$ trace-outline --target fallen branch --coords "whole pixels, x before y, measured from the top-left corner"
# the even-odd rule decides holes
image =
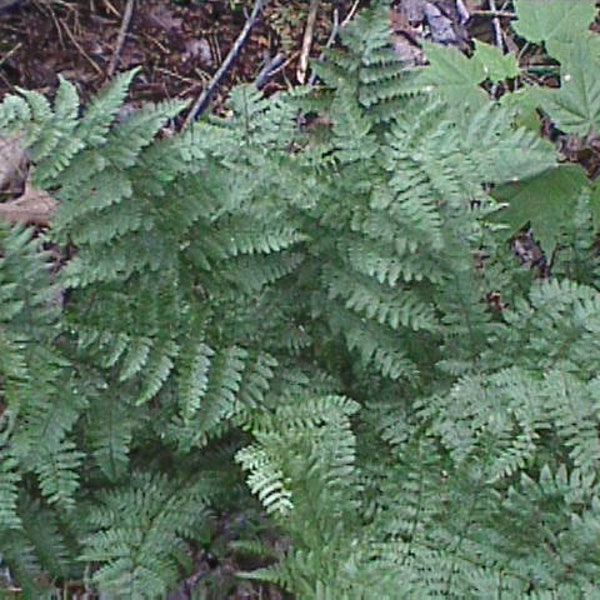
[[[125,41],[132,17],[135,0],[127,0],[123,16],[114,51],[106,72],[107,78],[112,78],[115,72]]]
[[[248,37],[252,28],[256,21],[267,0],[256,0],[252,11],[239,35],[230,51],[208,85],[194,103],[183,124],[182,129],[186,129],[205,111],[209,104],[212,95],[226,73],[229,69],[240,52]]]
[[[53,10],[50,10],[53,19],[56,24],[57,30],[62,40],[61,27],[62,28],[78,51],[99,75],[104,76],[104,73],[102,69],[92,58],[79,43],[76,37],[62,20],[58,20],[54,14]]]
[[[3,56],[0,59],[0,66],[1,66],[13,55],[22,47],[22,43],[20,42],[19,42]]]
[[[273,75],[283,68],[287,61],[285,55],[281,53],[277,53],[274,57],[268,59],[256,78],[255,85],[258,90],[262,89]]]

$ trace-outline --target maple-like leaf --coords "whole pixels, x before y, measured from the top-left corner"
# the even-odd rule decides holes
[[[514,54],[503,54],[501,50],[497,47],[478,40],[474,40],[475,48],[475,52],[472,60],[476,60],[482,64],[487,79],[493,82],[498,82],[515,78],[520,74],[518,62]]]
[[[563,224],[571,222],[582,190],[588,187],[588,181],[584,172],[578,165],[560,165],[555,168],[530,179],[502,186],[493,192],[494,198],[509,205],[499,213],[499,218],[508,223],[514,231],[530,223],[543,250],[549,256],[552,252],[562,231]]]
[[[514,4],[518,20],[513,23],[513,28],[517,34],[534,43],[544,43],[549,54],[562,62],[564,54],[573,43],[582,41],[582,36],[586,43],[594,44],[594,35],[590,32],[584,35],[596,15],[595,0],[554,0],[550,2],[538,0],[515,0]]]
[[[557,89],[544,89],[539,91],[539,96],[542,102],[542,107],[549,115],[558,128],[567,133],[586,135],[592,130],[598,131],[600,127],[600,65],[596,54],[585,44],[575,44],[565,56],[561,69],[561,87]]]
[[[479,85],[489,77],[481,61],[468,58],[456,48],[443,46],[438,44],[423,42],[424,47],[429,64],[421,74],[421,83],[432,86],[450,104],[463,107],[468,107],[475,111],[485,105],[489,98]]]

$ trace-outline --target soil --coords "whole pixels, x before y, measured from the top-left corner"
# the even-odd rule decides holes
[[[75,83],[84,103],[110,80],[112,73],[142,67],[131,89],[130,100],[134,105],[149,101],[155,102],[166,99],[196,98],[211,79],[236,40],[252,7],[252,1],[204,0],[198,1],[152,0],[135,2],[122,47],[117,43],[124,19],[126,0],[90,0],[77,2],[26,0],[0,12],[0,96],[26,87],[51,96],[61,76]],[[295,72],[307,17],[307,2],[303,0],[280,0],[268,4],[213,98],[213,106],[220,106],[229,89],[236,83],[254,81],[265,63],[280,51],[285,62],[264,87],[266,94],[297,84]],[[319,7],[310,56],[317,56],[330,34],[335,2],[323,0]],[[335,3],[343,20],[354,3],[349,0]]]

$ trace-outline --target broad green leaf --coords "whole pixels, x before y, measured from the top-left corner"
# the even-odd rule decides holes
[[[585,135],[589,133],[591,129],[600,130],[600,66],[597,56],[592,54],[586,44],[576,44],[571,49],[561,67],[561,87],[557,89],[548,89],[540,90],[542,106],[557,126],[566,133]]]
[[[486,93],[479,86],[488,76],[481,61],[468,58],[456,48],[442,46],[438,44],[428,43],[422,43],[430,64],[421,72],[421,83],[433,86],[449,104],[453,104],[462,108],[469,107],[474,110],[481,108],[488,100]]]
[[[586,176],[580,167],[572,165],[561,165],[556,168],[531,179],[503,186],[493,192],[494,197],[501,202],[506,202],[510,205],[499,214],[499,218],[508,223],[515,231],[530,222],[534,230],[537,239],[546,253],[551,254],[561,232],[561,225],[571,221],[582,187],[589,185]]]
[[[518,20],[512,25],[517,34],[534,43],[540,43],[544,42],[550,55],[562,62],[564,49],[576,41],[580,40],[596,16],[595,0],[515,0],[515,9]]]
[[[541,124],[538,109],[541,103],[540,98],[540,88],[532,86],[526,86],[511,93],[507,93],[500,98],[500,104],[514,113],[515,123],[517,126],[522,127],[539,134]]]
[[[497,82],[517,77],[520,74],[518,62],[514,54],[503,54],[498,47],[476,40],[475,41],[475,51],[472,60],[479,61],[483,67],[488,79],[493,82]]]

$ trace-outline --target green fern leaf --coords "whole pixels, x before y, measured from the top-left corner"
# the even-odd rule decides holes
[[[137,406],[144,404],[153,398],[160,390],[171,373],[174,367],[174,358],[179,352],[178,346],[174,341],[169,341],[163,344],[156,345],[148,361],[144,374],[144,380],[142,389],[136,401]]]
[[[130,341],[130,346],[123,360],[121,367],[121,371],[119,375],[119,380],[123,382],[138,374],[147,363],[149,359],[153,345],[152,339],[141,337]]]
[[[77,471],[85,454],[77,450],[72,442],[66,440],[60,444],[56,450],[47,456],[46,460],[40,462],[36,467],[40,480],[40,486],[42,493],[50,503],[59,505],[68,511],[75,507],[74,493],[79,488],[79,475]]]
[[[29,150],[36,164],[34,179],[37,185],[44,189],[54,183],[57,176],[69,163],[75,154],[85,146],[75,132],[79,109],[79,98],[75,86],[59,76],[59,85],[54,102],[52,115],[48,114],[41,117],[33,113],[33,118],[43,123],[42,128],[37,134],[37,138]]]
[[[100,146],[106,143],[106,137],[115,118],[122,105],[123,101],[132,80],[140,69],[136,69],[124,74],[117,75],[113,84],[107,88],[96,97],[87,108],[84,115],[77,129],[77,135],[82,139],[86,139],[88,145],[94,147]]]
[[[180,379],[180,403],[182,410],[184,420],[190,420],[200,408],[202,400],[207,392],[209,383],[209,371],[215,352],[208,346],[201,341],[194,349],[190,358],[184,359],[186,364],[185,370]]]
[[[0,105],[0,129],[3,131],[12,131],[17,127],[21,127],[23,123],[30,121],[32,116],[31,109],[25,99],[19,96],[9,95],[3,101]]]
[[[236,461],[240,463],[243,469],[250,472],[247,478],[247,483],[251,491],[256,494],[268,513],[277,513],[283,516],[293,509],[292,492],[287,488],[283,473],[279,467],[277,460],[260,447],[248,446],[236,454]]]
[[[21,480],[21,476],[18,472],[18,462],[14,457],[6,456],[2,459],[0,470],[0,532],[10,529],[19,529],[22,525],[17,509],[19,490],[18,484]]]
[[[116,483],[124,476],[129,465],[129,453],[132,447],[134,428],[136,424],[135,419],[132,414],[130,404],[125,402],[118,389],[102,395],[101,401],[94,403],[88,413],[87,438],[90,444],[89,448],[96,463],[108,480]]]
[[[109,161],[112,165],[121,169],[134,166],[142,149],[149,145],[164,124],[182,111],[186,104],[182,102],[166,102],[153,106],[148,106],[139,110],[110,132],[106,138],[106,143],[111,149]]]
[[[198,535],[207,516],[205,508],[208,487],[204,481],[197,481],[191,485],[169,480],[163,476],[153,476],[135,472],[129,486],[103,494],[89,518],[95,529],[86,539],[86,547],[82,559],[99,566],[93,572],[93,580],[105,593],[120,594],[125,589],[134,597],[150,597],[166,593],[177,580],[180,552],[184,549],[183,536]]]

